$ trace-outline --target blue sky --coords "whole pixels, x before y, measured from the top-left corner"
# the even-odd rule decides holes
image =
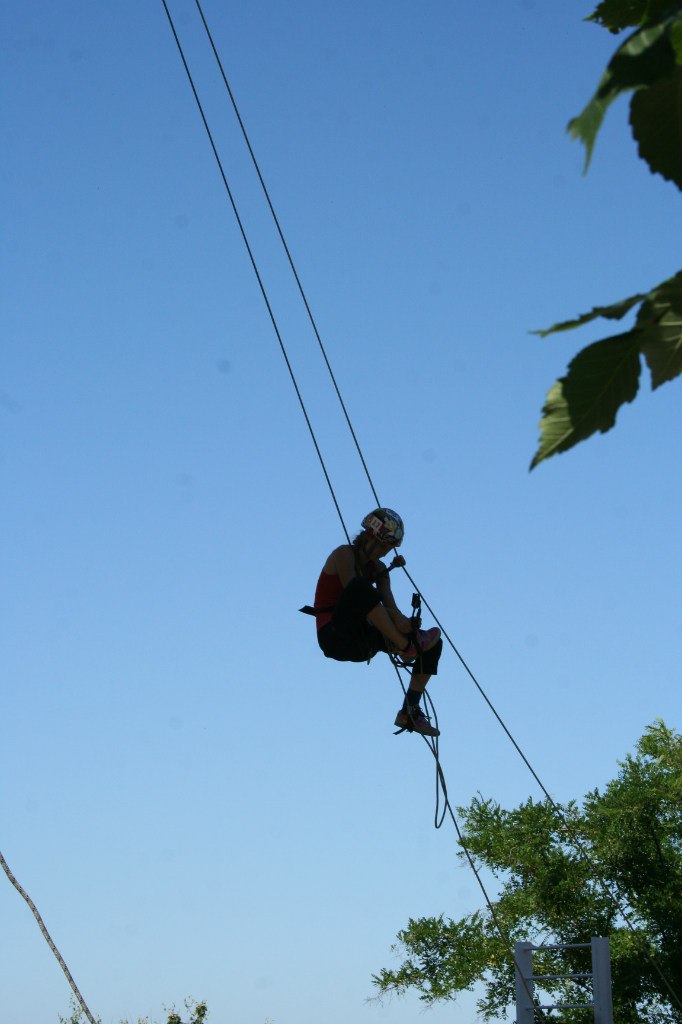
[[[190,995],[208,1000],[212,1021],[245,1024],[406,1024],[421,1011],[416,999],[368,1005],[372,973],[391,963],[390,944],[410,916],[469,913],[481,904],[475,881],[458,861],[452,829],[433,830],[434,779],[428,750],[413,737],[391,735],[400,695],[389,663],[346,667],[323,660],[299,605],[311,600],[321,563],[343,537],[175,49],[161,3],[73,3],[4,6],[2,17],[2,380],[3,684],[1,850],[35,901],[91,1008],[107,1024],[160,1012]],[[588,101],[616,40],[584,20],[588,4],[312,3],[225,5],[206,2],[205,10],[381,498],[405,517],[407,566],[550,791],[562,801],[604,784],[654,717],[680,728],[681,420],[676,382],[651,395],[648,381],[612,431],[528,473],[544,394],[580,346],[609,332],[598,325],[542,342],[528,332],[653,286],[679,268],[679,194],[637,160],[623,100],[607,116],[588,175],[564,125]],[[191,1],[170,4],[350,530],[373,503]],[[440,750],[453,802],[464,805],[479,791],[510,806],[538,790],[452,653],[446,651],[433,691],[443,732]],[[6,881],[0,888],[0,992],[9,1024],[48,1024],[67,1011],[70,990],[26,907]],[[473,1001],[430,1010],[432,1024],[470,1024]],[[410,585],[396,579],[398,603],[409,608]]]

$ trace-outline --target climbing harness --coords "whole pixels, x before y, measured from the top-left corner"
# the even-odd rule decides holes
[[[314,616],[325,613],[333,612],[336,606],[335,605],[315,608],[314,606],[306,605],[299,609],[299,612],[309,615]]]

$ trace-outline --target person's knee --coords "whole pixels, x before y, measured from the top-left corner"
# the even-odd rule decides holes
[[[423,653],[416,663],[416,671],[430,676],[437,674],[439,661],[443,650],[443,642],[440,638],[437,643],[429,650]]]

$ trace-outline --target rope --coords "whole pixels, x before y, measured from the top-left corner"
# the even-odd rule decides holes
[[[473,683],[493,714],[541,790],[550,802],[554,805],[552,798],[539,776],[486,693],[459,651],[443,625],[406,568],[402,566],[403,571],[415,590],[419,592],[424,604],[439,627],[443,636],[453,651]]]
[[[195,0],[196,5],[256,172],[315,335],[372,492],[377,505],[381,504],[325,349],[309,304],[275,210],[219,54],[199,0]],[[460,653],[428,602],[424,601],[434,620],[467,673],[486,702],[545,796],[551,801],[551,797],[538,775]],[[261,279],[257,269],[227,181],[178,39],[166,2],[162,0],[172,28],[198,106],[245,243],[255,271],[288,366],[289,362],[273,317]],[[402,568],[415,590],[421,592],[407,570]],[[290,368],[301,406],[303,403]],[[306,419],[314,441],[314,435],[306,413]],[[325,469],[325,474],[330,490],[331,485]]]
[[[267,188],[228,80],[220,57],[202,9],[200,0],[195,0],[196,5],[224,83],[270,211],[290,267],[303,302],[310,322],[341,407],[352,438],[377,505],[381,504],[362,451],[339,388],[304,290]]]
[[[555,801],[508,728],[497,710],[443,626],[432,608],[405,567],[401,567],[414,589],[419,592],[422,600],[451,648],[538,785],[556,816],[563,826],[566,835],[582,861],[589,867],[595,881],[621,916],[631,934],[635,935],[639,934],[629,915],[624,908],[620,896],[614,892],[601,875],[580,836],[576,834],[560,807]],[[676,1005],[682,1011],[682,1002],[676,991],[650,951],[645,949],[646,959],[653,968]],[[442,789],[446,808],[454,816],[448,802],[444,776],[438,759],[437,746],[433,752],[436,759],[437,784],[437,795],[439,784]],[[435,715],[435,707],[429,694],[427,699]]]
[[[251,264],[253,269],[293,385],[322,469],[333,501],[343,529],[349,544],[350,538],[319,446],[288,355],[254,256],[241,219],[219,155],[200,100],[166,0],[162,0],[163,5],[198,109],[216,161]]]
[[[440,762],[438,737],[429,737],[419,734],[434,758],[436,769],[436,802],[434,820],[434,828],[440,829],[448,813],[454,826],[459,844],[475,877],[482,894],[493,924],[504,945],[530,1000],[534,1005],[536,1013],[543,1022],[547,1020],[538,998],[530,989],[529,982],[517,960],[513,944],[509,935],[500,922],[497,912],[484,884],[474,859],[466,844],[459,822],[449,799],[444,771]],[[438,718],[434,702],[425,689],[424,696],[428,717],[438,729]],[[389,655],[404,695],[406,691],[396,656]],[[443,809],[439,819],[440,795],[442,791]]]
[[[52,939],[33,901],[14,876],[0,851],[0,863],[11,883],[28,905],[32,912],[46,941],[58,962],[81,1008],[90,1024],[98,1024],[84,1000],[64,960]]]
[[[377,505],[381,504],[327,355],[309,304],[286,241],[215,44],[199,0],[194,0],[204,27],[278,233],[357,451]],[[349,544],[350,538],[305,406],[238,211],[179,40],[166,0],[162,0],[163,5],[234,213],[264,300],[331,494]],[[579,853],[594,867],[580,840],[572,834],[568,823],[532,765],[455,645],[428,602],[423,601],[455,654],[555,812],[560,817],[568,834]],[[435,824],[438,829],[449,812],[461,843],[484,896],[493,920],[503,940],[511,949],[511,944],[500,927],[491,902],[464,842],[460,828],[448,798],[444,773],[440,764],[437,742],[432,745],[427,742],[436,762],[436,806]],[[634,933],[634,927],[619,901],[599,875],[595,874],[596,879]],[[649,954],[649,959],[676,1003],[682,1008],[682,1003],[659,967]],[[440,791],[442,791],[444,804],[442,817],[438,820]],[[418,591],[416,584],[405,568],[406,577]],[[435,716],[435,707],[431,698],[427,696],[430,705]]]
[[[282,352],[330,491],[349,544],[350,540],[335,494],[297,383],[263,283],[211,132],[166,1],[162,0],[163,5],[187,76],[237,222]],[[381,504],[327,356],[312,313],[257,162],[199,1],[195,0],[197,6],[243,134],[272,215],[319,345],[376,502]],[[438,786],[437,788],[436,827],[440,827],[448,809],[470,864],[480,886],[494,922],[514,961],[513,947],[499,924],[493,905],[489,898],[472,858],[465,846],[456,817],[449,804],[443,771],[438,760],[437,745],[433,745],[438,775],[445,799],[444,815],[438,823]]]

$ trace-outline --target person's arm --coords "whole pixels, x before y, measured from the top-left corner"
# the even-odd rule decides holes
[[[354,552],[352,547],[348,545],[343,545],[334,550],[332,557],[334,570],[344,588],[358,575]]]
[[[377,560],[375,564],[379,567],[376,576],[376,586],[381,598],[382,603],[387,609],[398,610],[397,605],[391,587],[389,574],[383,562]]]
[[[385,570],[383,563],[379,562],[380,571],[385,573],[377,580],[376,585],[382,602],[392,620],[399,630],[404,633],[409,632],[413,625],[411,619],[407,617],[399,610],[391,588],[389,575]]]

